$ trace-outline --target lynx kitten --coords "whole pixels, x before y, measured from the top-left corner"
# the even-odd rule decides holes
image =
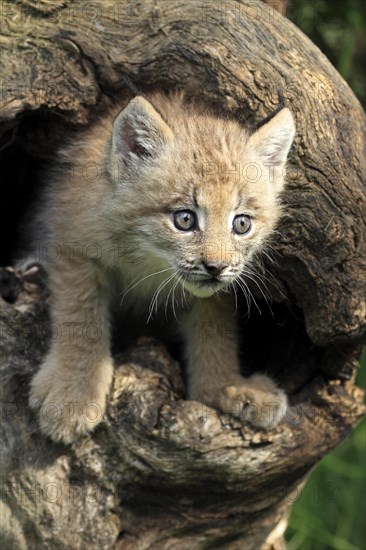
[[[56,441],[71,442],[94,427],[85,414],[77,413],[92,403],[103,414],[113,374],[110,346],[109,312],[113,302],[131,310],[145,323],[166,315],[185,342],[189,399],[212,405],[229,414],[246,417],[254,426],[270,428],[282,419],[286,409],[286,394],[265,374],[255,374],[247,378],[240,375],[236,326],[234,285],[242,283],[243,274],[268,239],[280,215],[279,196],[284,184],[284,168],[295,130],[292,113],[285,107],[251,135],[237,122],[216,117],[198,105],[186,102],[181,94],[166,96],[156,93],[147,98],[138,96],[101,119],[61,153],[58,172],[50,175],[48,189],[37,224],[42,230],[38,244],[41,248],[52,242],[57,251],[47,263],[52,300],[51,316],[54,327],[72,327],[72,339],[68,330],[59,330],[31,385],[30,405],[38,410],[42,431]],[[85,335],[85,328],[98,326],[98,336],[93,343]],[[57,407],[59,414],[44,414],[50,404]]]

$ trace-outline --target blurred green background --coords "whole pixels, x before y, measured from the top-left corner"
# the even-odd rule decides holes
[[[348,83],[364,107],[366,107],[366,74],[365,70],[366,60],[366,0],[288,0],[287,17],[292,21],[318,46]]]
[[[293,508],[286,536],[288,550],[366,550],[366,419],[363,420],[354,432],[334,451],[325,457],[314,470]],[[366,0],[290,0],[288,4],[287,15],[319,47],[349,84],[365,108],[366,104],[366,76],[365,72],[366,60],[365,50],[366,34],[366,16],[365,12]],[[366,388],[366,350],[364,350],[357,382],[359,386]]]

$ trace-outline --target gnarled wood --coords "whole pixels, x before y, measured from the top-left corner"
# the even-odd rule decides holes
[[[28,383],[50,339],[46,286],[1,272],[7,301],[0,301],[0,350],[2,378],[2,471],[3,521],[1,540],[6,547],[29,548],[137,548],[260,548],[277,525],[277,541],[300,483],[315,463],[345,437],[363,414],[362,394],[353,384],[358,347],[366,332],[365,116],[355,96],[317,48],[294,26],[268,6],[251,1],[207,2],[192,0],[186,4],[173,0],[160,1],[84,3],[22,0],[2,3],[0,129],[2,152],[0,156],[3,200],[10,207],[14,186],[25,188],[36,179],[37,161],[49,158],[66,135],[92,120],[125,87],[121,76],[127,73],[142,90],[179,88],[254,126],[276,106],[279,88],[296,117],[298,129],[285,199],[288,213],[274,244],[277,262],[266,275],[277,282],[266,291],[280,304],[273,306],[274,319],[254,313],[243,329],[251,364],[274,371],[291,396],[291,407],[285,422],[272,433],[258,432],[197,403],[184,401],[180,370],[159,343],[144,340],[116,357],[117,371],[106,422],[91,436],[69,448],[46,441],[27,405]],[[23,174],[21,164],[15,161],[19,150],[30,160],[30,169]],[[121,384],[127,373],[130,387]]]

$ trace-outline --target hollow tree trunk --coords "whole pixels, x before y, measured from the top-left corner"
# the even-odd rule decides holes
[[[2,4],[0,138],[1,198],[7,209],[17,211],[23,195],[36,180],[39,163],[50,158],[65,135],[85,124],[123,89],[122,75],[127,73],[142,90],[184,88],[191,95],[253,125],[273,110],[280,89],[295,115],[298,128],[285,200],[288,213],[274,246],[277,253],[277,266],[268,266],[267,298],[272,298],[274,317],[254,315],[242,328],[250,362],[275,374],[290,396],[291,406],[285,421],[271,433],[257,431],[198,403],[184,401],[180,370],[160,343],[145,339],[115,357],[116,375],[105,422],[89,437],[69,447],[52,443],[41,435],[27,404],[28,384],[50,340],[46,285],[42,279],[25,279],[8,270],[1,270],[0,345],[2,380],[1,475],[1,541],[5,548],[71,548],[142,549],[201,548],[250,549],[280,547],[288,512],[308,472],[323,455],[338,445],[363,415],[362,392],[354,386],[356,361],[366,330],[365,116],[356,98],[324,56],[297,28],[267,5],[248,1],[213,2],[166,0],[162,1],[83,3],[25,0]]]

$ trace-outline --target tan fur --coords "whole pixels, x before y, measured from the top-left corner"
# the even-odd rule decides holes
[[[58,330],[50,350],[31,384],[30,405],[40,410],[40,421],[43,431],[54,439],[69,442],[92,428],[101,420],[112,378],[112,361],[110,356],[108,311],[111,300],[132,307],[144,323],[156,316],[168,314],[186,341],[189,384],[188,398],[216,405],[228,412],[240,417],[246,410],[247,419],[257,426],[269,427],[281,420],[286,408],[286,395],[267,377],[259,374],[246,379],[240,375],[233,298],[227,290],[265,244],[280,215],[279,194],[282,189],[285,160],[294,135],[293,118],[286,108],[251,136],[237,122],[217,118],[198,105],[186,104],[181,94],[166,96],[154,94],[150,102],[140,97],[118,106],[61,153],[59,167],[50,177],[49,188],[37,224],[43,228],[37,250],[50,251],[49,243],[53,243],[53,258],[40,257],[46,261],[52,295],[51,319]],[[203,273],[202,261],[211,262],[225,261],[228,265],[220,276],[221,284],[214,288],[186,280],[190,272]],[[172,221],[172,212],[188,209],[197,213],[200,230],[187,232],[176,229]],[[248,235],[237,235],[230,230],[233,216],[248,213],[253,219],[254,227]],[[91,338],[88,332],[95,325],[97,337]]]

